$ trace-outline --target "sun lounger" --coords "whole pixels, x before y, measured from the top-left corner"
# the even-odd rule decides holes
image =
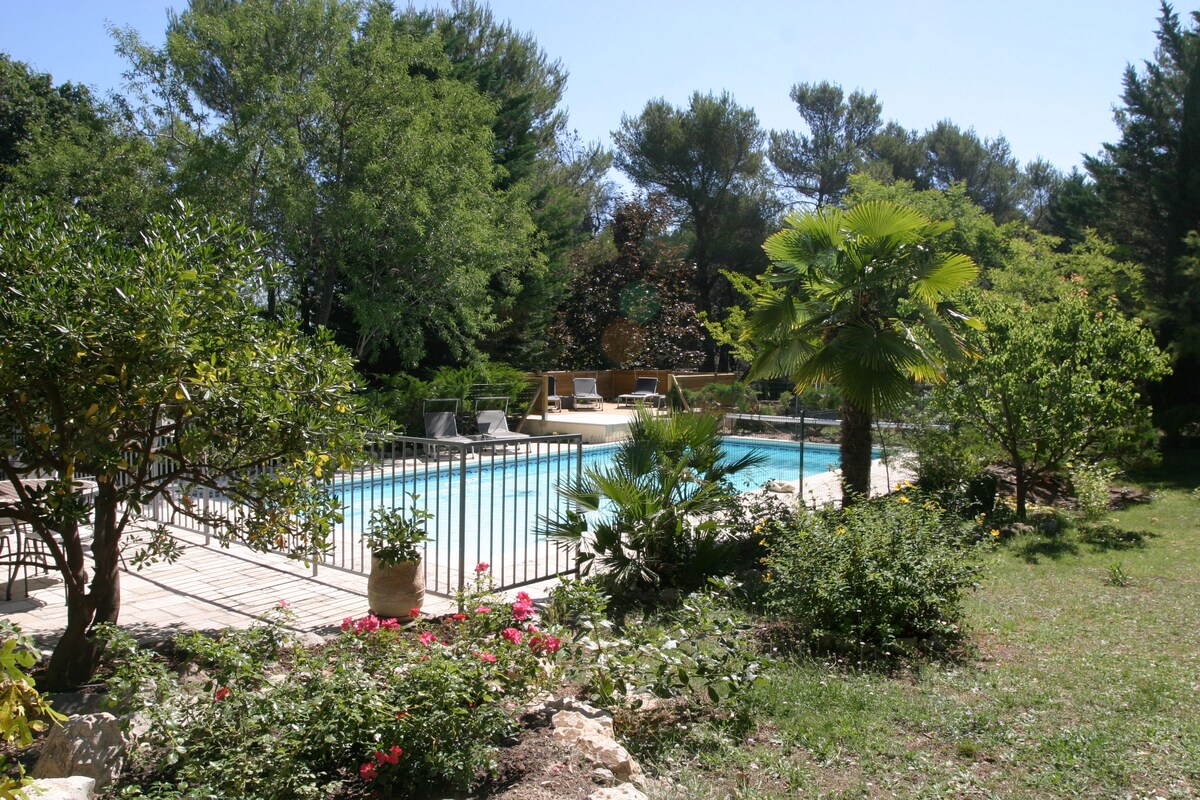
[[[635,388],[633,392],[623,394],[618,396],[618,406],[632,406],[645,403],[649,401],[653,403],[656,408],[660,407],[663,396],[657,393],[658,377],[638,377],[635,381]]]
[[[508,425],[506,410],[508,398],[500,397],[498,398],[479,398],[476,402],[476,418],[479,434],[484,440],[518,440],[531,438],[528,434],[511,431]],[[482,408],[490,404],[502,404],[501,408]]]
[[[596,392],[596,378],[574,378],[573,409],[577,411],[587,408],[594,410],[603,410],[603,397]]]

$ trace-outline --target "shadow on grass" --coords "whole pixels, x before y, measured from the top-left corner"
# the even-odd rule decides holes
[[[1081,527],[1077,534],[1080,541],[1088,545],[1090,550],[1095,553],[1129,550],[1144,547],[1148,538],[1156,538],[1156,534],[1146,531],[1126,530],[1110,524]]]
[[[1174,489],[1190,490],[1200,486],[1200,448],[1174,448],[1163,451],[1161,462],[1153,467],[1139,470],[1130,470],[1128,477],[1132,481],[1150,488],[1163,490]]]
[[[1013,554],[1030,564],[1039,564],[1042,558],[1047,558],[1051,560],[1058,560],[1066,556],[1074,556],[1079,554],[1079,547],[1073,538],[1063,535],[1043,535],[1033,534],[1019,537],[1010,547]]]
[[[1145,547],[1147,539],[1156,537],[1156,534],[1146,531],[1127,530],[1111,524],[1092,524],[1061,534],[1028,534],[1015,539],[1010,546],[1011,553],[1029,564],[1037,564],[1044,558],[1056,561],[1065,557],[1080,555],[1082,544],[1092,553],[1128,550]]]

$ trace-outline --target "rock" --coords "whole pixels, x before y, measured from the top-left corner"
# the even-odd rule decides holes
[[[66,778],[74,776],[84,776],[94,779],[96,789],[102,789],[117,779],[124,764],[125,745],[117,718],[109,713],[71,716],[63,726],[52,728],[43,745],[40,756],[32,772],[33,778]]]
[[[780,480],[769,480],[764,485],[764,491],[776,493],[795,493],[797,488],[788,482]]]
[[[616,778],[613,772],[606,768],[598,767],[592,771],[591,775],[593,782],[602,786],[611,786],[616,783]]]
[[[49,778],[35,779],[25,787],[26,796],[32,800],[91,800],[96,796],[94,791],[96,783],[93,778],[82,776],[74,776],[62,778]]]
[[[604,788],[598,790],[588,796],[588,800],[648,800],[647,795],[630,784],[622,784],[617,786]]]
[[[624,748],[612,736],[612,718],[592,719],[577,711],[560,711],[553,717],[554,737],[579,747],[585,756],[600,766],[611,771],[618,781],[644,783],[644,777],[639,766]]]
[[[1040,531],[1044,533],[1055,534],[1059,532],[1061,527],[1059,521],[1053,517],[1047,517],[1038,521],[1038,527]]]

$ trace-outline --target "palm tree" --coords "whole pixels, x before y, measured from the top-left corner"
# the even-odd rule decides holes
[[[971,355],[960,326],[980,327],[978,322],[955,310],[947,298],[976,279],[978,267],[966,254],[940,252],[936,241],[952,224],[933,221],[914,208],[886,201],[868,201],[846,209],[828,208],[788,216],[784,228],[767,239],[763,247],[772,261],[744,336],[757,346],[750,377],[788,376],[798,391],[830,382],[840,387],[842,401],[841,449],[844,505],[868,494],[871,457],[871,425],[876,414],[896,408],[913,390],[913,380],[943,380],[946,361]]]
[[[719,519],[736,505],[737,492],[730,480],[734,474],[763,460],[757,453],[728,459],[721,448],[720,419],[717,415],[680,413],[654,418],[643,410],[631,425],[629,438],[622,442],[610,466],[587,468],[578,485],[560,490],[574,508],[559,519],[543,520],[544,532],[561,543],[580,547],[580,571],[586,575],[595,566],[613,590],[615,608],[650,600],[661,590],[695,591],[710,577],[729,573],[738,543],[726,536]]]

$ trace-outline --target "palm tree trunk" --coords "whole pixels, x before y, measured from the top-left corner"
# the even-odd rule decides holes
[[[869,496],[872,440],[871,428],[872,418],[870,412],[859,408],[847,400],[842,403],[842,422],[840,434],[840,442],[843,484],[843,508]]]

